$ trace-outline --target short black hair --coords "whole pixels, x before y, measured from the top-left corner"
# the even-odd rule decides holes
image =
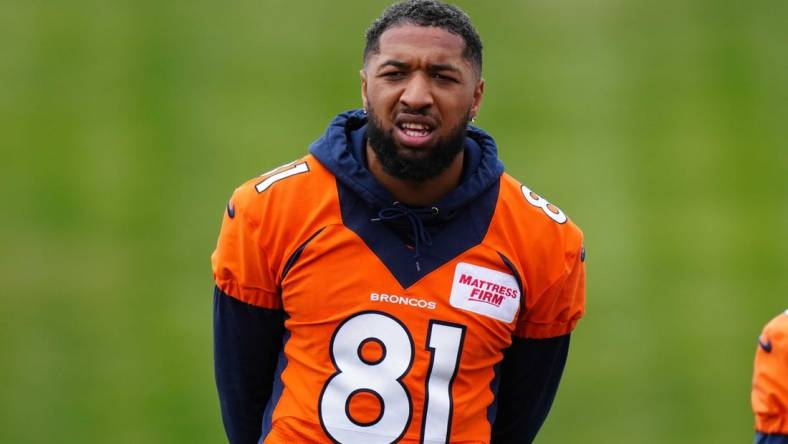
[[[409,0],[394,4],[385,9],[381,16],[374,21],[366,32],[366,42],[363,55],[365,64],[370,54],[379,52],[379,38],[387,30],[393,27],[408,24],[427,27],[436,27],[444,29],[463,38],[465,45],[463,56],[470,61],[477,73],[481,76],[482,68],[482,42],[468,15],[463,11],[455,6],[435,0]]]

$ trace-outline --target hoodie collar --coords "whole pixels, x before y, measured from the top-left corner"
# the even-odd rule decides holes
[[[362,110],[352,110],[338,115],[331,122],[322,136],[311,145],[309,151],[344,184],[354,191],[372,208],[382,208],[391,207],[395,200],[389,191],[378,182],[367,168],[365,158],[366,128],[367,118]],[[498,159],[496,144],[490,135],[478,128],[469,125],[465,143],[466,163],[460,185],[434,204],[444,214],[462,207],[474,199],[497,181],[503,172],[503,163]]]

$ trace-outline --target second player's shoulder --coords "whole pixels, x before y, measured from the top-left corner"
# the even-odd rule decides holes
[[[783,312],[779,314],[770,321],[766,326],[767,328],[784,331],[786,332],[786,335],[788,335],[788,309]]]
[[[783,436],[788,436],[788,423],[785,408],[788,403],[788,372],[788,309],[769,321],[763,328],[757,342],[754,364],[751,399],[753,410],[755,414],[756,431],[762,433],[764,437],[777,439]],[[768,439],[762,442],[773,442]]]
[[[784,311],[772,319],[763,327],[761,335],[761,344],[767,342],[771,344],[778,341],[784,348],[786,346],[782,344],[788,344],[788,310]]]

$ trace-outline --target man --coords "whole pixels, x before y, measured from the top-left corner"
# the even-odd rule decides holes
[[[788,444],[788,309],[767,323],[759,337],[755,357],[751,399],[753,410],[755,414],[756,444]]]
[[[226,432],[231,443],[381,443],[400,442],[531,443],[551,407],[566,359],[570,333],[584,311],[584,253],[581,233],[560,210],[504,173],[492,137],[469,124],[478,113],[483,94],[481,42],[467,15],[455,7],[432,0],[412,0],[389,7],[368,29],[361,80],[362,109],[339,114],[310,148],[309,155],[244,184],[233,193],[212,260],[215,280],[214,313],[216,378]]]

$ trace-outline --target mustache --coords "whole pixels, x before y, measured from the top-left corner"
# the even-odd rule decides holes
[[[402,114],[412,114],[415,116],[426,116],[428,113],[427,108],[416,109],[412,108],[402,108],[397,111],[397,113]]]
[[[427,116],[429,115],[429,110],[426,108],[417,109],[409,108],[401,108],[396,111],[396,114],[402,115]]]

